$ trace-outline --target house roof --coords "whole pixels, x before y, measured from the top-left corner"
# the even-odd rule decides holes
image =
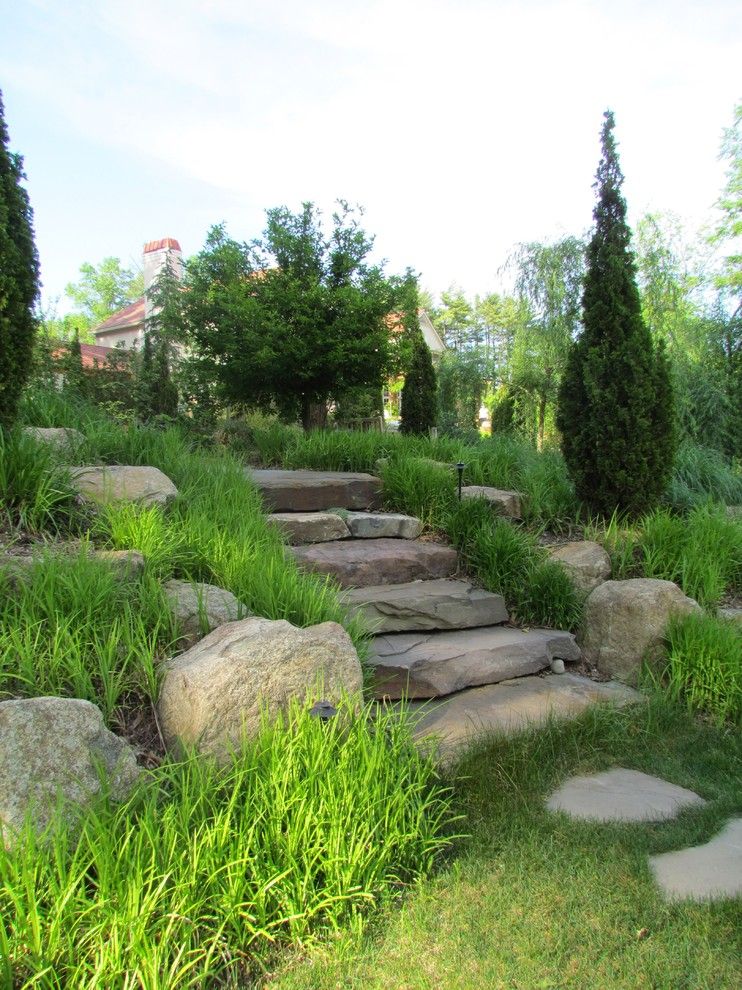
[[[145,302],[144,295],[126,307],[118,311],[102,323],[93,328],[93,332],[97,335],[133,327],[144,323],[145,317]]]
[[[114,354],[118,355],[122,352],[116,348],[90,344],[81,343],[80,348],[83,368],[93,368],[97,366],[105,364],[109,355]],[[52,347],[52,354],[54,358],[59,358],[63,352],[68,349],[68,343],[63,341],[55,341]]]

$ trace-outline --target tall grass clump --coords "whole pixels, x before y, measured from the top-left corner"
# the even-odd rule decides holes
[[[437,780],[432,763],[414,750],[405,718],[390,714],[355,713],[345,708],[327,725],[295,707],[284,721],[265,727],[255,742],[246,742],[237,758],[224,768],[194,756],[158,767],[124,806],[101,805],[84,820],[78,836],[60,825],[43,844],[24,833],[13,854],[0,849],[0,984],[52,988],[146,987],[150,990],[247,985],[279,944],[302,942],[345,925],[359,927],[369,909],[429,872],[448,843],[453,819],[450,796]]]
[[[719,451],[685,441],[679,448],[676,454],[673,474],[664,500],[679,511],[687,511],[700,503],[704,503],[711,499],[730,505],[742,505],[742,466],[732,464]]]
[[[114,710],[132,698],[157,700],[156,658],[165,654],[177,635],[159,585],[152,579],[139,580],[116,575],[109,565],[87,556],[84,549],[74,558],[48,556],[38,559],[23,578],[16,581],[11,595],[7,580],[0,599],[0,701],[13,697],[62,696],[86,699],[98,705],[109,722]]]
[[[13,527],[19,527],[29,531],[56,530],[69,523],[74,505],[74,495],[67,472],[58,465],[54,452],[50,447],[17,430],[7,431],[0,430],[0,520]]]
[[[689,708],[707,713],[718,723],[728,722],[742,723],[742,628],[735,622],[701,614],[693,614],[671,623],[668,633],[667,663],[663,675],[663,681],[670,696],[675,700],[684,702]]]

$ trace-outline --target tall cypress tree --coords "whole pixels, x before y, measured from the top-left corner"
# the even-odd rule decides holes
[[[562,449],[579,497],[594,512],[607,516],[617,509],[637,513],[650,508],[664,491],[671,473],[675,446],[672,393],[668,365],[663,349],[656,349],[642,317],[625,202],[621,192],[623,180],[616,149],[613,114],[606,111],[602,134],[602,157],[596,176],[597,202],[594,212],[595,228],[588,249],[583,296],[583,330],[571,350],[559,394],[557,424],[563,436]]]
[[[418,330],[414,337],[411,361],[405,380],[401,395],[401,416],[400,429],[403,433],[423,434],[436,424],[437,401],[436,388],[436,377],[430,350],[424,340],[422,333]]]
[[[33,342],[37,324],[33,311],[39,289],[39,267],[32,226],[32,212],[27,194],[21,183],[24,178],[21,156],[8,151],[9,137],[5,122],[3,100],[0,92],[0,426],[8,426],[13,422],[23,386],[31,370]]]

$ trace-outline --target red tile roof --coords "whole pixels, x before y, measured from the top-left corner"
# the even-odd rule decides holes
[[[114,354],[118,355],[122,352],[119,349],[100,345],[96,345],[81,343],[80,347],[83,367],[88,368],[105,365],[109,355]],[[68,348],[68,344],[64,342],[56,342],[53,346],[52,355],[55,359],[59,359]]]
[[[167,248],[179,251],[182,251],[179,243],[176,239],[168,237],[146,243],[143,250],[145,254]]]
[[[145,315],[145,304],[144,295],[133,303],[114,314],[101,324],[93,328],[93,332],[97,334],[124,329],[144,323]]]

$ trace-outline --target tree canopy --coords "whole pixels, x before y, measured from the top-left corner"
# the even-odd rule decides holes
[[[187,263],[177,322],[181,325],[196,362],[209,362],[227,402],[248,405],[273,403],[286,413],[300,414],[305,427],[312,425],[312,406],[357,386],[380,386],[391,361],[388,317],[403,304],[405,279],[385,276],[383,267],[369,262],[373,241],[360,226],[360,212],[341,202],[327,233],[323,227],[320,212],[309,202],[296,214],[283,206],[267,211],[267,226],[261,239],[241,244],[227,236],[224,226],[212,227],[203,250]]]

